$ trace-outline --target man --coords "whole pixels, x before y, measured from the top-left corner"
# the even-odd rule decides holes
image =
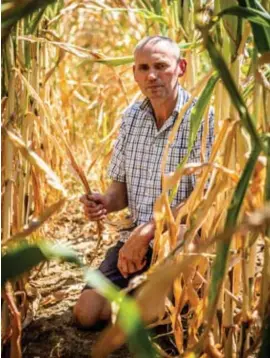
[[[94,194],[85,196],[81,199],[83,203],[86,216],[91,220],[101,220],[109,213],[121,210],[128,206],[136,227],[127,239],[122,236],[116,246],[110,249],[99,269],[106,276],[114,283],[122,288],[126,287],[131,278],[147,269],[150,264],[152,250],[149,244],[154,237],[155,225],[153,218],[153,206],[161,191],[161,158],[170,132],[182,107],[188,100],[190,96],[178,83],[178,78],[184,74],[186,69],[186,61],[180,57],[179,47],[171,39],[160,36],[153,36],[142,40],[137,46],[134,53],[135,63],[133,67],[134,78],[146,98],[143,102],[132,105],[124,114],[119,134],[111,161],[109,172],[112,182],[105,194]],[[106,321],[110,318],[110,304],[91,287],[85,287],[74,309],[74,314],[77,321],[82,327],[90,327],[99,322]],[[173,172],[186,154],[190,121],[190,108],[184,116],[175,139],[170,148],[166,168],[166,172]],[[195,186],[195,177],[191,175],[182,178],[179,188],[171,207],[177,208],[189,196]],[[201,142],[203,126],[201,126],[189,159],[192,162],[200,162]],[[207,141],[207,158],[209,155],[213,139],[213,114],[209,118],[209,131]]]

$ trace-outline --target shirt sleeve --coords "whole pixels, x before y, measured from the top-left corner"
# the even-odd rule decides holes
[[[126,133],[125,116],[124,114],[120,127],[119,134],[114,145],[113,153],[111,159],[108,170],[108,176],[113,180],[121,182],[126,182],[125,163],[125,151]]]
[[[214,110],[211,106],[209,112],[208,117],[208,133],[206,139],[206,141],[205,162],[208,162],[211,154],[212,147],[214,140]],[[203,121],[199,129],[198,134],[191,153],[191,161],[196,163],[201,162],[202,140],[204,128],[204,124]],[[192,174],[192,187],[194,188],[196,184],[196,176]],[[209,184],[209,180],[207,180],[206,187],[207,188]]]
[[[205,160],[206,162],[209,161],[214,141],[214,111],[213,107],[210,107],[208,119],[208,125],[209,127],[206,144],[206,155]]]

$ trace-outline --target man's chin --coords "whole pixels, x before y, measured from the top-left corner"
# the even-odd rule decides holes
[[[148,98],[151,100],[160,101],[164,101],[165,97],[164,95],[160,94],[151,94],[147,96],[149,97]]]

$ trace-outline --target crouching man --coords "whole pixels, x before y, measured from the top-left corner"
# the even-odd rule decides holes
[[[134,51],[134,58],[135,62],[133,68],[134,78],[146,98],[141,102],[137,102],[127,109],[124,115],[109,168],[109,172],[112,182],[105,194],[98,193],[83,196],[81,200],[84,206],[85,213],[89,220],[101,220],[108,214],[128,207],[131,213],[135,228],[128,236],[124,232],[116,245],[108,250],[107,254],[99,269],[111,282],[121,288],[127,287],[130,279],[148,269],[150,264],[152,252],[150,243],[154,236],[155,226],[153,219],[153,209],[155,201],[161,193],[161,163],[163,152],[174,124],[182,108],[191,96],[179,85],[178,80],[186,71],[186,62],[180,55],[179,47],[170,38],[159,36],[154,36],[146,38],[139,42]],[[85,328],[102,325],[110,319],[111,312],[109,303],[91,287],[85,286],[74,308],[74,315],[78,324]],[[173,172],[187,153],[191,106],[186,112],[173,142],[170,148],[166,166],[166,172]],[[179,185],[178,191],[171,206],[176,208],[187,199],[196,184],[194,175],[183,177]],[[201,125],[189,159],[192,162],[200,162],[200,152],[203,129]],[[211,112],[209,116],[206,157],[209,157],[213,139],[213,116]]]

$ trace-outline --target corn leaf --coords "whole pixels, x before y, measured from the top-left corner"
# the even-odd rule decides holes
[[[143,16],[144,18],[145,19],[160,23],[166,25],[168,25],[168,21],[165,17],[160,14],[150,11],[146,9],[142,9],[118,8],[110,8],[102,10],[104,12],[112,12],[110,11],[117,12],[133,12],[138,13],[138,14]]]
[[[265,12],[260,11],[253,8],[250,8],[238,6],[232,6],[234,7],[230,7],[223,10],[217,14],[217,17],[220,18],[226,15],[230,15],[237,16],[241,18],[244,18],[250,21],[250,22],[258,24],[266,27],[270,27],[270,15]]]
[[[20,151],[25,158],[26,159],[34,166],[39,170],[41,170],[45,175],[47,179],[49,185],[62,193],[65,198],[66,194],[66,190],[62,185],[59,178],[46,163],[32,150],[26,146],[22,139],[12,132],[3,127],[2,129],[3,131],[8,137],[11,141]]]
[[[266,139],[267,139],[267,145],[268,149],[267,154],[267,161],[266,172],[265,189],[265,201],[270,201],[270,137],[269,133]]]
[[[100,59],[95,59],[87,60],[83,61],[80,65],[87,63],[93,62],[103,64],[112,66],[116,66],[128,64],[133,63],[134,59],[134,57],[132,56],[127,56],[123,57],[111,58],[108,57]]]
[[[64,197],[44,210],[44,211],[40,216],[33,219],[25,226],[23,230],[15,234],[11,237],[6,240],[2,240],[2,244],[3,246],[8,245],[28,236],[41,227],[53,214],[57,212],[62,208],[66,201],[66,198]]]
[[[30,23],[30,24],[26,29],[26,35],[34,33],[37,28],[38,25],[41,20],[42,17],[46,9],[47,8],[42,8],[44,9],[39,10],[33,19]]]
[[[2,286],[9,280],[13,279],[24,273],[28,271],[40,263],[47,260],[55,259],[62,260],[82,266],[82,264],[77,255],[74,251],[70,249],[60,245],[56,245],[51,242],[43,241],[35,244],[29,244],[25,242],[15,248],[8,250],[1,258],[2,262],[1,267],[1,276]]]
[[[169,293],[172,283],[179,275],[179,273],[188,272],[190,266],[195,267],[203,254],[216,242],[225,242],[229,241],[233,234],[237,232],[245,232],[248,230],[255,230],[270,222],[270,208],[266,207],[259,211],[253,213],[248,217],[246,222],[237,227],[229,227],[224,229],[224,232],[211,239],[206,242],[201,242],[189,252],[184,255],[181,261],[176,261],[173,256],[177,253],[181,245],[180,242],[165,260],[148,273],[146,280],[140,288],[136,291],[135,296],[137,302],[140,308],[141,316],[145,323],[151,323],[159,316],[160,310],[164,310],[165,297]],[[123,344],[125,340],[125,335],[117,324],[107,328],[93,350],[93,357],[100,358],[106,357],[109,353]],[[114,300],[118,302],[123,298],[123,293],[117,291],[102,275],[97,272],[86,271],[85,277],[87,282],[93,286],[103,295],[110,300]],[[131,329],[125,328],[127,333],[133,330]],[[123,310],[123,315],[128,312]]]
[[[250,179],[260,153],[260,148],[259,146],[255,146],[251,153],[249,158],[244,169],[243,173],[237,186],[228,211],[227,216],[226,222],[225,226],[234,226],[237,220],[240,209],[247,189],[249,184]]]
[[[208,33],[204,33],[205,46],[210,56],[214,66],[218,71],[221,78],[231,98],[232,102],[236,108],[238,112],[244,126],[247,130],[251,136],[251,140],[259,146],[261,146],[261,142],[247,107],[237,88],[235,83],[229,70],[223,58],[216,48],[211,38]]]
[[[230,245],[232,236],[228,236],[226,240],[224,240],[218,244],[216,258],[214,262],[209,292],[208,320],[208,322],[211,321],[210,316],[212,318],[215,311],[214,307],[217,303],[221,287],[224,277],[226,269]],[[225,226],[226,229],[233,228],[236,224],[241,206],[254,168],[260,153],[260,146],[255,146],[247,162],[241,177],[236,188],[228,211]],[[222,257],[222,260],[219,259]]]
[[[270,33],[269,28],[266,28],[266,25],[262,26],[256,23],[251,23],[254,39],[254,43],[259,53],[264,53],[269,51],[270,49]],[[246,4],[256,10],[253,11],[256,11],[261,10],[260,12],[269,18],[270,18],[270,15],[263,9],[262,5],[257,2],[259,1],[253,0],[246,0]]]
[[[86,59],[79,64],[78,67],[86,64],[87,63],[98,63],[110,66],[118,66],[123,65],[130,64],[134,62],[134,56],[124,56],[122,57],[114,57],[116,58],[110,57],[106,57],[98,59],[96,58]],[[196,43],[189,42],[191,43],[182,43],[178,44],[180,50],[184,51],[192,49],[200,46],[202,42],[198,41],[194,42]]]
[[[206,86],[202,92],[191,112],[190,121],[190,128],[188,142],[188,156],[189,156],[197,136],[197,135],[205,110],[209,103],[216,83],[220,76],[216,73],[214,73],[209,80]]]
[[[36,0],[38,1],[31,0],[33,1],[27,1],[23,2],[15,3],[10,7],[5,6],[4,9],[1,5],[1,37],[3,37],[7,35],[11,27],[16,24],[19,20],[31,14],[37,10],[40,9],[40,10],[45,8],[50,4],[56,1],[54,0],[49,0],[45,2],[41,0]]]
[[[129,297],[125,296],[123,292],[122,292],[100,273],[100,272],[89,269],[85,271],[85,279],[87,283],[94,287],[106,298],[110,301],[115,301],[120,304],[119,315],[119,320],[114,327],[110,328],[104,334],[93,350],[93,356],[101,358],[104,357],[119,346],[124,343],[126,336],[128,341],[131,351],[139,357],[143,357],[147,358],[156,357],[154,350],[148,338],[148,336],[144,328],[141,318],[139,309],[134,300]],[[108,339],[107,332],[109,332],[109,337],[115,338],[111,340]]]
[[[266,202],[270,202],[270,137],[268,133],[267,142],[267,150],[268,148],[267,157],[266,173],[265,186],[265,200]],[[269,238],[270,236],[270,228],[268,228],[267,232],[266,230],[266,234]]]
[[[270,347],[270,342],[269,338],[270,336],[270,315],[268,312],[268,316],[265,318],[263,327],[262,342],[260,350],[258,356],[258,358],[267,358],[269,357]]]
[[[186,164],[197,136],[198,131],[206,108],[209,103],[212,94],[215,86],[219,77],[218,73],[214,73],[210,78],[208,82],[197,101],[193,108],[191,112],[190,119],[190,126],[188,142],[188,149],[186,155],[181,162],[177,167],[176,171],[179,172],[182,167]],[[170,200],[173,200],[177,190],[177,185],[172,192],[170,196]]]

